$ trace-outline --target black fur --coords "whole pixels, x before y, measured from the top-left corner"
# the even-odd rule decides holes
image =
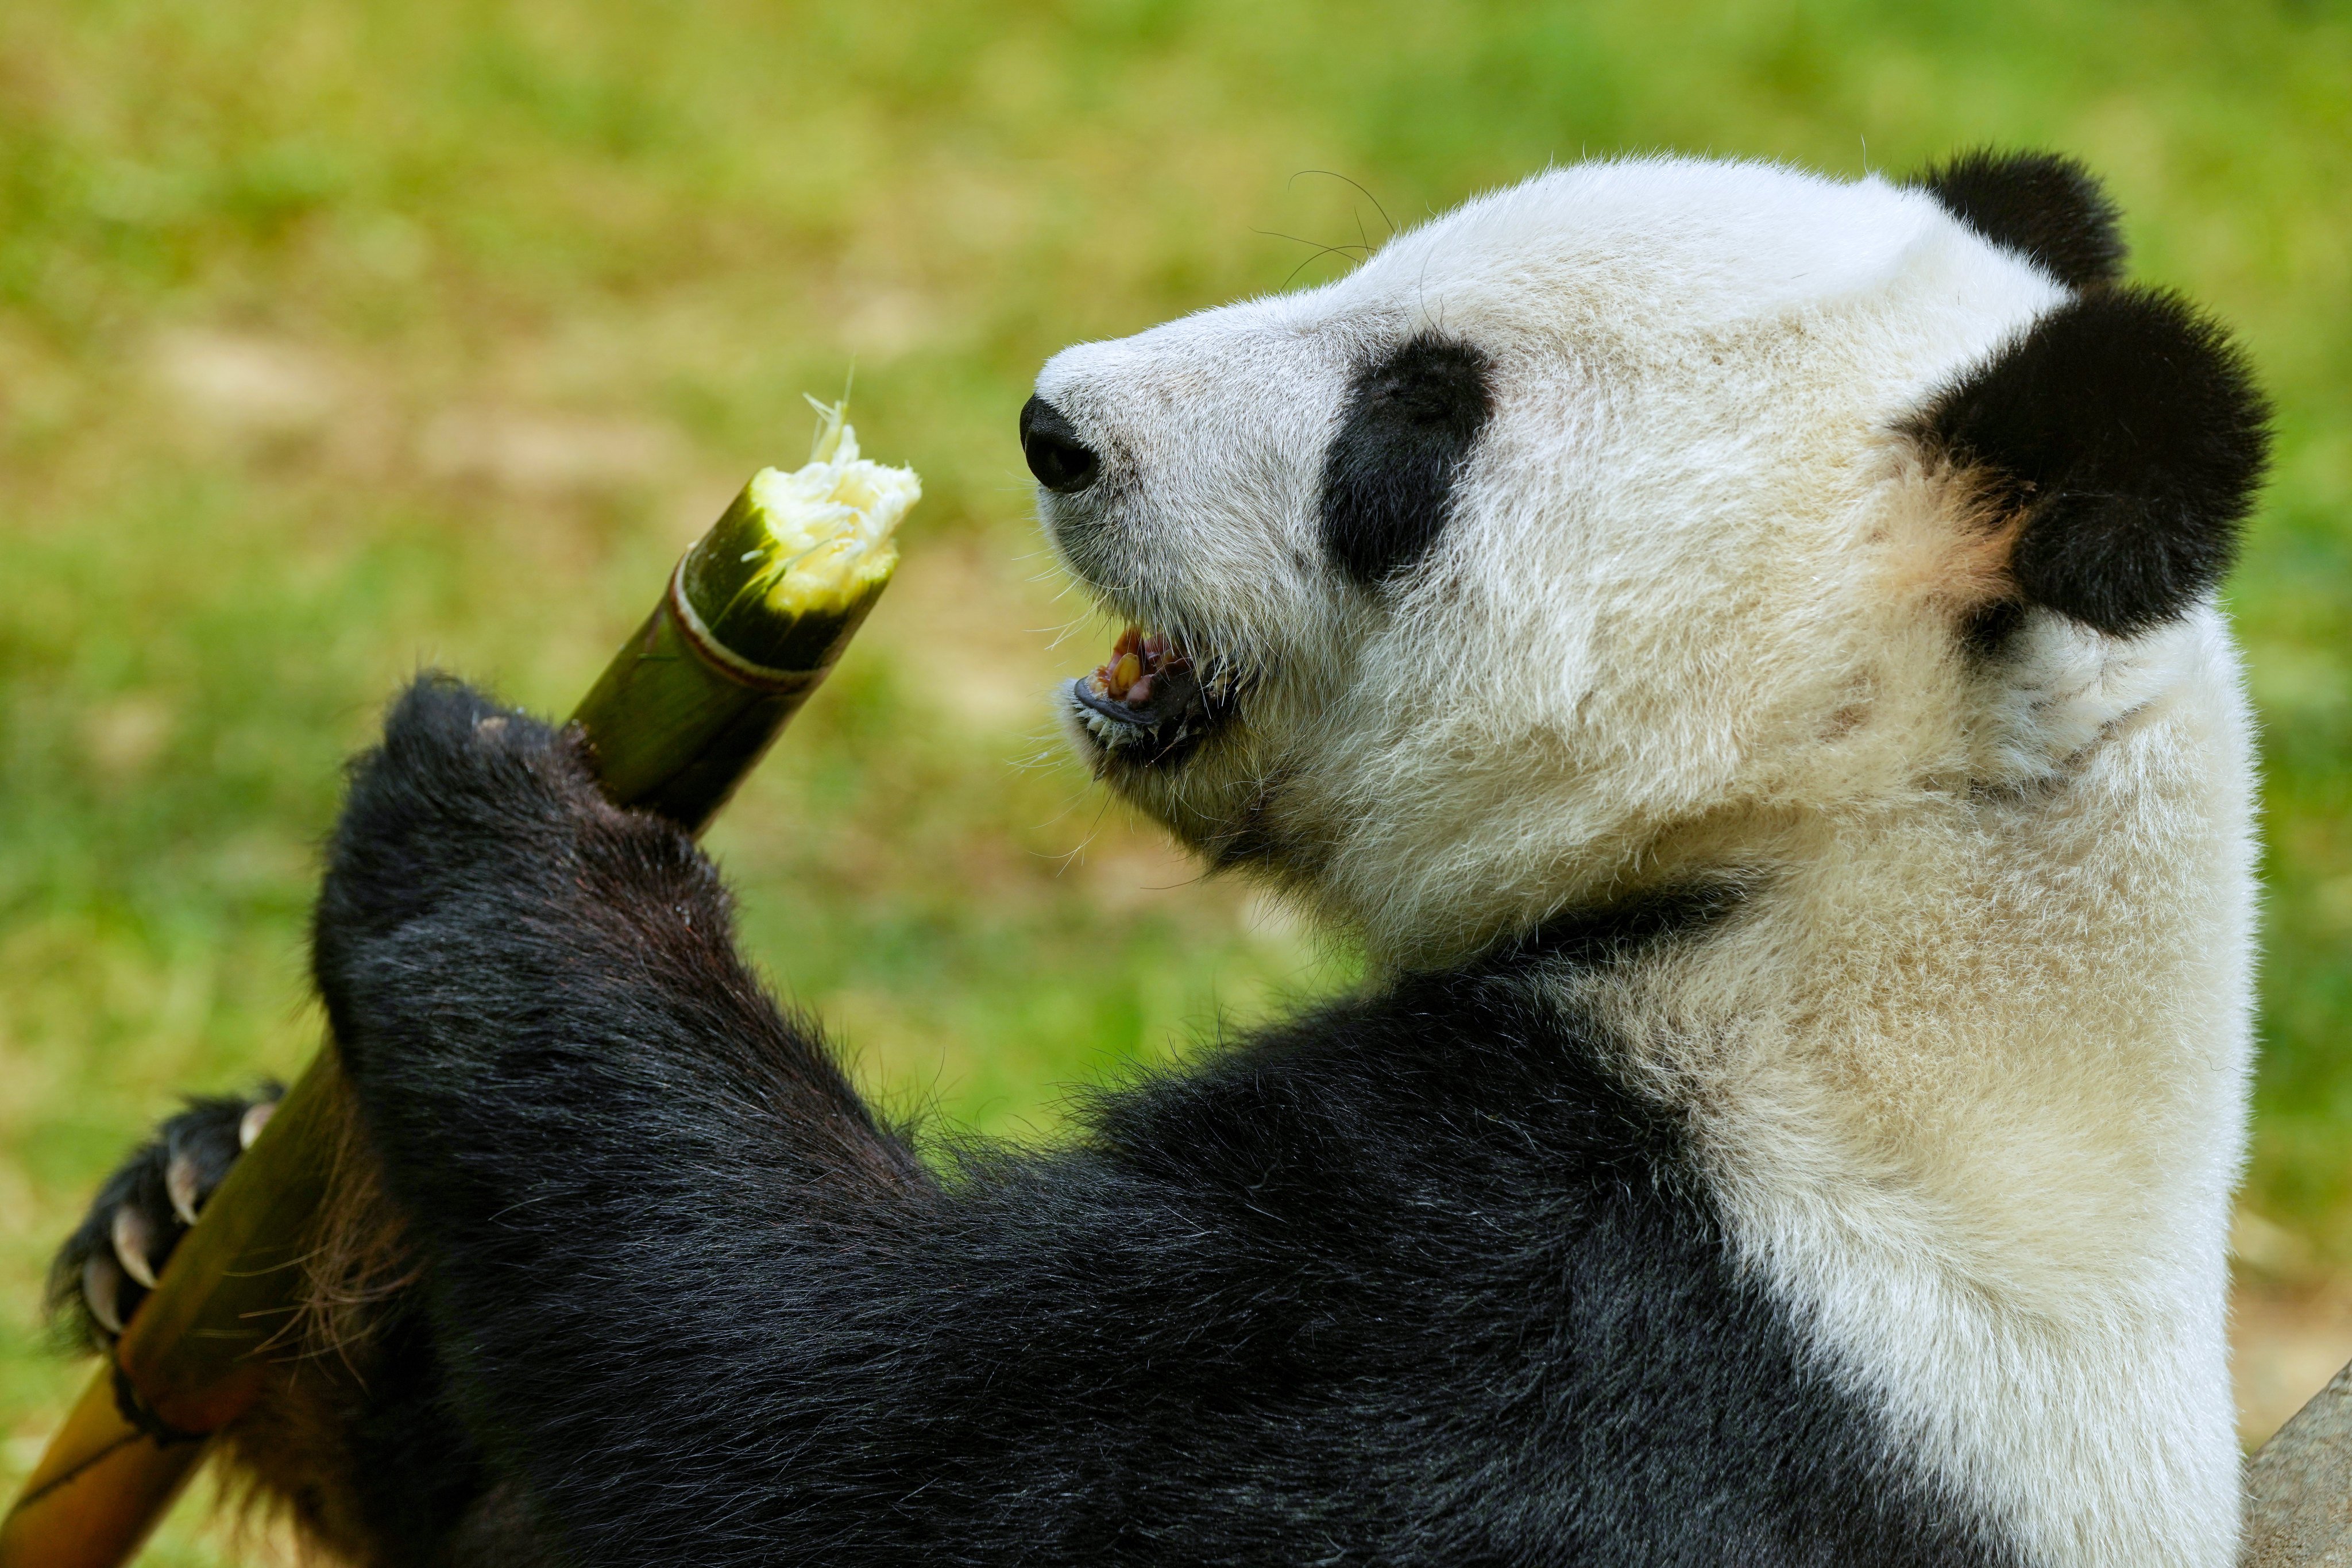
[[[1492,410],[1488,356],[1468,343],[1425,333],[1415,336],[1358,373],[1349,393],[1339,430],[1327,454],[1322,472],[1321,526],[1324,548],[1351,578],[1374,584],[1421,561],[1441,535],[1454,506],[1454,482]]]
[[[349,1451],[352,1520],[384,1568],[526,1568],[532,1563],[555,1560],[543,1531],[512,1529],[505,1517],[514,1507],[457,1410],[426,1305],[411,1293],[392,1297],[373,1326],[362,1385],[347,1391],[347,1419],[341,1436]]]
[[[2098,290],[2061,307],[1941,394],[1913,423],[1914,433],[1933,449],[1989,472],[1999,508],[2026,516],[2010,566],[2019,597],[2114,635],[2130,635],[2182,614],[2227,574],[2267,461],[2268,410],[2242,356],[2221,328],[2173,295],[2137,287]]]
[[[2044,153],[2000,153],[1979,148],[1926,171],[1915,183],[1934,195],[1948,211],[1991,241],[2025,255],[2066,286],[2082,291],[2119,279],[2127,251],[2119,230],[2120,214],[2095,177],[2077,161]]]
[[[1785,1312],[1733,1267],[1707,1186],[1675,1119],[1612,1075],[1609,1041],[1527,983],[1536,965],[1605,961],[1719,915],[1721,897],[1668,900],[1622,921],[1572,922],[1496,963],[1329,1007],[1176,1073],[1102,1097],[1076,1140],[1051,1152],[944,1150],[936,1172],[857,1100],[813,1026],[779,1014],[732,948],[720,883],[682,833],[602,801],[570,742],[450,683],[425,680],[397,705],[382,748],[358,764],[316,920],[316,973],[373,1140],[425,1255],[428,1309],[455,1410],[571,1562],[584,1563],[1912,1564],[2014,1563],[1969,1513],[1937,1493],[1808,1354]]]

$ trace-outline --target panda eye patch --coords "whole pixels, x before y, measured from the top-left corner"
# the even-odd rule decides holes
[[[1440,538],[1453,510],[1455,481],[1492,410],[1488,356],[1470,344],[1425,333],[1415,336],[1359,371],[1349,391],[1339,431],[1327,452],[1322,474],[1321,526],[1325,552],[1351,577],[1370,586],[1419,563]]]

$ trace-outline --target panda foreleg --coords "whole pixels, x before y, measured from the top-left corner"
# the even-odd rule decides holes
[[[394,705],[382,746],[357,763],[315,919],[315,971],[370,1145],[423,1258],[422,1303],[453,1407],[495,1473],[514,1478],[576,1537],[583,1511],[625,1531],[671,1511],[664,1493],[728,1496],[724,1475],[763,1413],[742,1405],[729,1382],[779,1329],[763,1281],[793,1258],[847,1265],[893,1230],[892,1213],[927,1203],[931,1182],[908,1147],[863,1105],[814,1031],[782,1016],[732,947],[728,900],[711,866],[674,826],[606,803],[583,763],[578,742],[440,677],[425,677]]]

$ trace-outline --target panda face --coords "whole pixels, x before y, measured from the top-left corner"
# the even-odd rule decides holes
[[[1760,164],[1632,160],[1559,170],[1472,203],[1391,242],[1350,276],[1319,289],[1208,310],[1123,340],[1069,348],[1046,364],[1021,423],[1048,536],[1124,633],[1106,664],[1060,694],[1068,733],[1097,773],[1212,861],[1265,873],[1401,964],[1437,963],[1646,883],[1767,860],[1790,813],[1861,809],[2027,778],[2116,711],[2120,632],[2072,602],[2056,613],[2022,598],[2011,558],[2064,489],[2072,449],[1989,383],[2076,298],[2030,235],[1988,235],[1948,190],[1840,183]],[[1979,391],[2005,411],[1996,439],[1971,434]],[[2064,450],[2029,476],[2011,448]]]

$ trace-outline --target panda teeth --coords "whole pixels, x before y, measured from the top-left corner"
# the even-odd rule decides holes
[[[1118,637],[1108,658],[1090,674],[1069,682],[1071,706],[1091,737],[1108,752],[1144,753],[1142,760],[1154,763],[1176,761],[1213,718],[1230,710],[1235,681],[1219,661],[1203,667],[1166,636],[1129,625]]]

